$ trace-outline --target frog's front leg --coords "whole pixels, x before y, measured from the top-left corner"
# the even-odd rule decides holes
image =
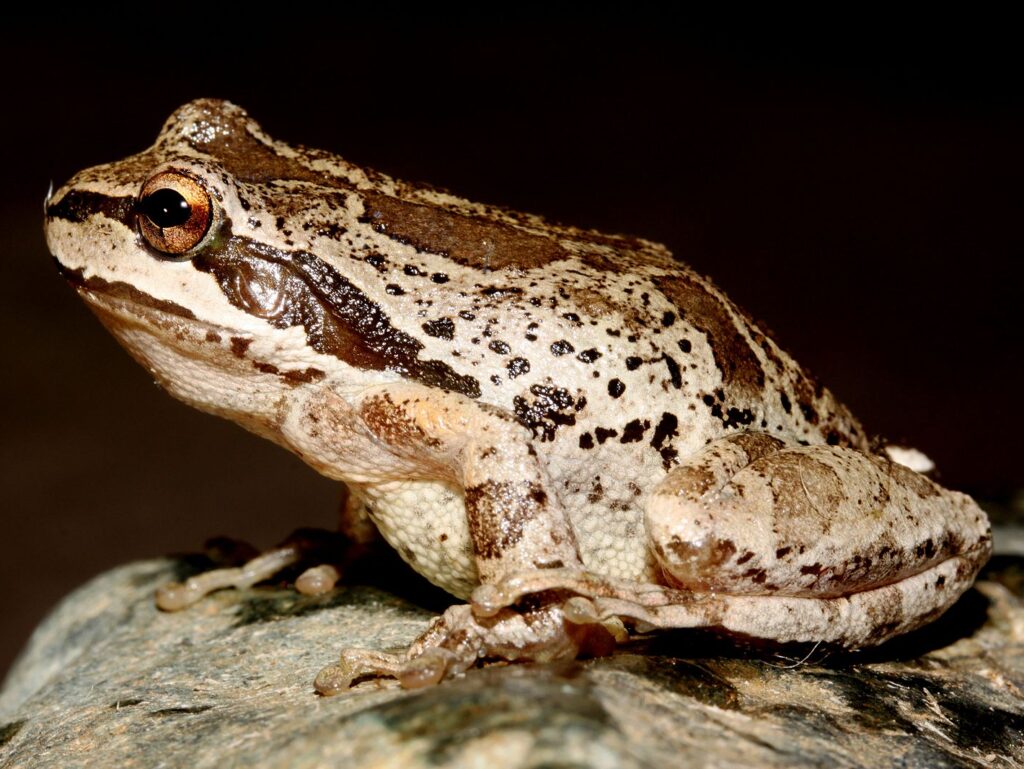
[[[171,582],[161,586],[155,596],[156,605],[163,611],[179,611],[193,605],[210,593],[227,588],[244,589],[272,578],[281,572],[298,564],[313,563],[295,579],[295,590],[305,595],[320,595],[333,589],[341,577],[339,563],[355,561],[377,537],[376,530],[368,519],[363,501],[359,496],[347,490],[342,501],[338,534],[314,529],[298,529],[279,545],[258,554],[238,566],[214,569],[190,577],[183,582]]]
[[[507,413],[458,395],[408,383],[374,387],[349,400],[327,391],[307,407],[299,425],[321,443],[315,448],[328,473],[332,466],[366,488],[369,494],[393,492],[393,484],[411,481],[445,482],[462,489],[466,523],[477,577],[482,584],[495,584],[512,575],[542,571],[583,572],[575,537],[527,429]],[[407,653],[394,655],[346,649],[340,663],[318,676],[317,689],[328,694],[346,688],[352,679],[365,675],[394,675],[408,686],[427,684],[466,669],[482,656],[543,660],[576,655],[582,647],[607,637],[605,630],[569,627],[564,620],[558,595],[536,596],[515,609],[501,608],[478,615],[468,606],[452,606]],[[376,510],[378,528],[402,550],[407,550],[407,534],[390,516],[408,516],[393,499]],[[351,449],[361,438],[370,439],[381,451],[354,468]],[[444,585],[449,575],[436,573],[443,563],[413,558],[414,566],[432,580]],[[326,446],[325,437],[340,436],[336,447]],[[431,515],[429,504],[418,515]]]
[[[598,621],[615,615],[642,627],[714,627],[737,634],[786,642],[826,642],[849,648],[876,644],[926,623],[946,610],[971,584],[991,552],[990,528],[984,512],[966,495],[947,490],[889,458],[828,445],[796,446],[762,433],[736,434],[711,443],[666,477],[650,498],[647,513],[648,535],[664,577],[665,586],[610,584],[566,575],[562,586],[581,595],[576,604],[565,605],[570,619]],[[508,605],[534,590],[537,577],[522,575],[493,588],[481,588],[493,607]]]

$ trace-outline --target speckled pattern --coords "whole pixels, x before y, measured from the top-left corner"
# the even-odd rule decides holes
[[[63,273],[122,344],[171,394],[203,410],[225,416],[293,451],[322,473],[347,483],[386,540],[421,574],[472,605],[473,613],[454,611],[406,659],[385,665],[353,660],[354,671],[394,673],[428,648],[444,649],[443,676],[465,669],[482,652],[538,659],[579,646],[558,611],[563,596],[576,593],[571,624],[599,626],[619,640],[634,622],[656,627],[711,626],[775,640],[824,640],[850,646],[879,642],[938,616],[967,588],[991,549],[987,518],[973,502],[893,462],[847,410],[711,283],[652,242],[561,226],[355,167],[336,155],[274,142],[239,107],[201,99],[172,114],[153,147],[125,160],[80,172],[47,203],[47,239]],[[539,614],[500,613],[533,592],[549,596]]]

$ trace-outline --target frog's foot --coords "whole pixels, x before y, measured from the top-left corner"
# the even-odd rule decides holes
[[[475,617],[486,618],[496,616],[541,594],[555,592],[571,595],[562,602],[561,607],[566,622],[579,626],[596,625],[609,629],[615,641],[622,642],[628,639],[627,626],[642,633],[655,628],[688,628],[714,625],[724,599],[716,595],[677,589],[659,584],[611,579],[576,567],[527,571],[511,575],[495,584],[484,584],[476,588],[470,597],[470,607]]]
[[[344,538],[335,533],[312,529],[299,529],[279,546],[249,559],[242,566],[216,569],[191,577],[182,583],[172,582],[159,588],[156,595],[156,606],[165,611],[177,611],[191,606],[210,593],[225,588],[243,589],[271,578],[285,569],[304,562],[318,563],[303,572],[295,581],[295,587],[301,594],[318,595],[330,591],[341,577],[340,569],[333,563],[323,563],[324,560],[338,561],[338,553],[344,552]]]
[[[348,689],[357,679],[382,676],[394,677],[406,688],[422,688],[463,673],[482,659],[525,660],[542,663],[574,659],[579,656],[604,656],[612,651],[616,643],[627,638],[626,630],[616,618],[592,618],[578,612],[570,620],[572,598],[565,604],[548,595],[535,595],[523,602],[530,604],[520,610],[503,609],[488,617],[477,617],[469,605],[456,605],[449,608],[403,654],[354,649],[344,650],[338,663],[324,668],[317,676],[314,686],[321,695],[332,695]]]

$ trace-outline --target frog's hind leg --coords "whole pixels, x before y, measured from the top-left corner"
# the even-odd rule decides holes
[[[485,614],[553,584],[578,595],[564,604],[566,619],[581,623],[606,621],[614,615],[641,629],[704,626],[781,642],[827,642],[849,647],[876,644],[925,623],[945,611],[969,586],[990,554],[991,540],[987,517],[968,496],[941,488],[923,476],[886,458],[842,447],[792,445],[766,434],[746,433],[713,442],[667,476],[649,499],[647,514],[648,535],[663,575],[663,584],[622,584],[584,573],[519,575],[496,586],[482,586],[472,598],[479,614]]]
[[[875,644],[919,626],[941,614],[967,589],[992,550],[988,519],[969,496],[948,490],[887,457],[838,446],[789,444],[766,434],[746,433],[715,441],[669,475],[652,495],[647,512],[648,534],[667,583],[677,589],[713,597],[708,606],[710,623],[738,633],[781,641],[825,641],[849,647]],[[654,622],[668,623],[668,611]]]

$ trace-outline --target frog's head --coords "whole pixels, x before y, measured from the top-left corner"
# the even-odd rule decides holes
[[[395,329],[382,306],[360,286],[361,276],[373,271],[344,235],[362,211],[358,190],[391,182],[378,176],[371,184],[365,172],[328,153],[291,147],[268,138],[243,110],[226,102],[207,99],[184,105],[167,120],[154,146],[125,160],[82,171],[49,198],[46,205],[46,238],[62,273],[125,347],[176,395],[204,408],[221,409],[205,393],[212,369],[232,381],[219,386],[252,386],[254,369],[289,386],[334,374],[367,383],[390,379],[424,368],[417,341]],[[447,386],[453,372],[426,373]]]

